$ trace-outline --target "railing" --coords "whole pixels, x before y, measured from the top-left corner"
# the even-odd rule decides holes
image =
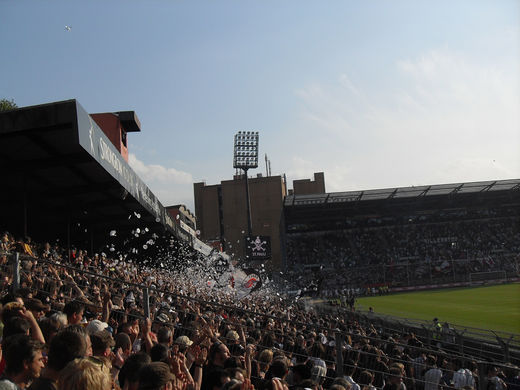
[[[512,280],[520,277],[520,259],[516,253],[496,253],[493,257],[445,260],[440,258],[429,261],[420,260],[412,261],[402,264],[377,264],[348,267],[344,264],[332,263],[328,260],[321,263],[314,261],[311,268],[305,264],[293,265],[296,270],[289,270],[288,275],[301,275],[302,269],[308,270],[306,276],[316,279],[321,274],[324,281],[321,287],[322,296],[336,297],[343,294],[336,290],[341,289],[359,289],[362,295],[369,293],[373,287],[377,291],[379,287],[386,286],[392,292],[413,290],[435,286],[451,287],[475,285],[481,285],[486,283]],[[469,276],[476,274],[482,275],[478,280]],[[294,284],[295,289],[305,287]],[[474,269],[481,270],[477,272],[468,271]],[[287,282],[293,284],[292,280]]]
[[[431,321],[402,318],[371,312],[358,308],[353,312],[344,307],[330,306],[325,304],[320,307],[322,312],[332,312],[350,316],[365,326],[372,325],[386,334],[401,333],[413,333],[427,345],[441,344],[443,349],[469,358],[489,360],[506,363],[520,364],[520,334],[496,331],[453,324],[450,324],[449,328],[443,328],[439,333],[434,327]]]

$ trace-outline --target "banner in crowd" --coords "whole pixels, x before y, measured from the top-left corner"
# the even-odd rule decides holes
[[[246,255],[249,259],[254,261],[261,260],[261,261],[271,259],[271,244],[269,236],[252,236],[250,237],[246,237]]]
[[[200,240],[198,238],[194,237],[192,243],[194,249],[198,251],[207,256],[209,256],[214,249],[206,244]]]
[[[252,268],[247,268],[245,269],[235,269],[233,275],[231,282],[236,291],[237,300],[241,300],[262,286],[262,281],[259,272]]]
[[[195,237],[197,236],[196,231],[187,224],[181,220],[179,220],[179,224],[182,229],[193,237]]]

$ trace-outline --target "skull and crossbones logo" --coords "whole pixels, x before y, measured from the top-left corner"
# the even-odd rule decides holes
[[[251,249],[254,251],[263,251],[267,250],[262,246],[268,242],[264,241],[262,241],[257,235],[257,237],[253,242],[254,247]]]

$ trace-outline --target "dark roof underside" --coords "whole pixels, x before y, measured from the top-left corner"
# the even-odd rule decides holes
[[[40,240],[53,240],[60,237],[63,241],[87,242],[101,245],[111,229],[130,230],[145,223],[152,230],[163,231],[168,228],[165,224],[162,205],[154,207],[159,213],[150,212],[150,207],[129,190],[127,183],[117,179],[112,172],[101,164],[111,159],[96,157],[96,150],[103,150],[96,142],[102,142],[105,152],[111,148],[106,146],[106,141],[99,128],[90,126],[90,143],[97,146],[88,150],[80,141],[81,137],[88,140],[89,129],[83,129],[79,115],[86,116],[80,105],[74,100],[36,106],[0,113],[0,164],[2,171],[0,198],[0,227],[20,236],[25,234]],[[112,162],[128,176],[134,173],[125,161],[110,155]]]

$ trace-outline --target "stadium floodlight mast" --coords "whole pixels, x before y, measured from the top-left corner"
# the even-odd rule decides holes
[[[248,237],[252,236],[252,229],[249,190],[247,171],[251,168],[258,168],[258,156],[259,134],[258,132],[250,131],[239,131],[234,137],[234,152],[233,167],[241,169],[244,171],[245,180],[247,213]]]

